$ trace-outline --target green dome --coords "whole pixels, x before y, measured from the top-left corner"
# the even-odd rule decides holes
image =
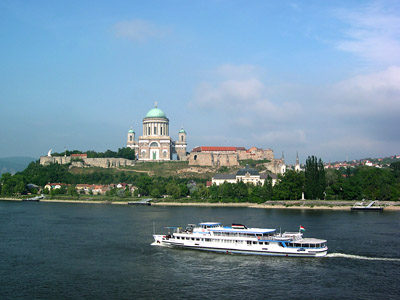
[[[146,118],[167,118],[165,114],[162,110],[157,108],[157,103],[154,108],[149,111],[148,112],[145,117]]]
[[[132,128],[127,132],[130,133],[134,133],[133,129]]]
[[[185,133],[186,135],[186,131],[182,128],[179,132],[180,133]]]

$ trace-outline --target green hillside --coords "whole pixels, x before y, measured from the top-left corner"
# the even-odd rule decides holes
[[[95,172],[100,172],[104,173],[117,174],[122,172],[126,173],[130,173],[145,174],[151,176],[168,177],[191,178],[195,178],[210,179],[215,174],[216,170],[213,168],[208,167],[190,166],[189,167],[188,162],[180,161],[172,161],[170,162],[139,162],[133,167],[127,167],[111,169],[93,168],[72,168],[69,172],[76,175],[81,174],[79,175],[89,174]]]

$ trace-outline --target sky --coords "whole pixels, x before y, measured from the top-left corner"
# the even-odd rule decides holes
[[[127,132],[132,126],[137,136],[142,135],[142,119],[156,102],[170,120],[170,135],[175,141],[182,126],[187,131],[188,151],[197,146],[232,146],[270,148],[279,159],[283,152],[287,163],[294,163],[297,151],[301,162],[313,154],[326,162],[390,156],[400,153],[400,1],[256,1],[215,0],[193,1],[134,1],[39,1],[0,0],[0,157],[46,155],[49,149],[59,152],[69,149],[104,151],[108,149],[115,150],[126,146]]]

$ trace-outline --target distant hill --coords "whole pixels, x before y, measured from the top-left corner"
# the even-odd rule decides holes
[[[8,157],[6,158],[0,158],[0,174],[6,173],[8,172],[12,174],[16,173],[17,172],[22,171],[27,167],[30,162],[38,160],[36,159],[38,158],[28,157]]]

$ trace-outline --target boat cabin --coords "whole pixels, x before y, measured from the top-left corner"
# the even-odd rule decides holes
[[[316,239],[312,238],[307,238],[305,239],[294,241],[287,243],[287,247],[302,248],[323,248],[327,246],[327,241],[325,240]]]

